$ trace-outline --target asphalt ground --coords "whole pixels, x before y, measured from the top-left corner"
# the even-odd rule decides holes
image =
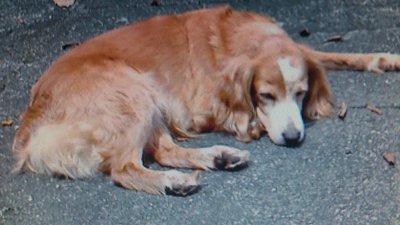
[[[349,105],[347,115],[343,121],[335,116],[308,124],[306,141],[298,148],[288,148],[275,145],[266,137],[248,144],[238,142],[233,137],[222,134],[208,134],[186,142],[181,145],[201,147],[220,144],[251,150],[251,162],[248,168],[237,172],[206,172],[202,174],[203,189],[198,193],[185,198],[169,196],[163,197],[125,190],[114,185],[107,176],[100,175],[91,179],[77,180],[61,179],[27,173],[20,175],[9,174],[13,161],[10,149],[14,133],[18,126],[18,117],[27,104],[31,87],[40,75],[53,60],[65,52],[65,48],[113,28],[156,15],[179,12],[229,3],[236,9],[256,11],[274,16],[295,40],[306,43],[320,50],[344,52],[385,52],[400,53],[400,0],[330,0],[285,0],[260,1],[244,0],[227,1],[207,0],[192,1],[160,0],[161,6],[151,6],[150,1],[77,0],[73,6],[66,8],[57,7],[51,0],[1,0],[0,8],[0,120],[13,119],[13,126],[0,126],[0,224],[386,224],[400,224],[400,172],[399,167],[389,165],[382,157],[387,151],[400,152],[400,76],[398,72],[387,73],[379,76],[366,72],[329,72],[329,78],[338,103],[345,102]],[[366,103],[372,103],[383,111],[382,116],[365,109]],[[327,42],[329,38],[339,34],[341,41]],[[309,31],[310,36],[302,37],[299,32],[305,29]]]

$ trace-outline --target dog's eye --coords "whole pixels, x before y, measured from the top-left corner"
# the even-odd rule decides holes
[[[261,93],[259,94],[261,98],[261,99],[265,100],[274,101],[276,100],[276,98],[273,94],[269,93]]]
[[[296,92],[295,96],[296,94],[296,98],[300,98],[305,96],[306,92],[306,91],[303,90],[301,91]]]

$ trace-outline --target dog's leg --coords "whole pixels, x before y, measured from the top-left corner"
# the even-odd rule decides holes
[[[198,183],[199,177],[199,172],[195,172],[190,174],[183,173],[175,170],[163,171],[156,171],[145,168],[140,161],[135,162],[129,162],[117,169],[115,168],[111,170],[111,176],[114,182],[128,189],[147,192],[153,194],[169,194],[183,196],[189,195],[196,192],[200,187]]]
[[[158,171],[146,168],[143,164],[143,150],[146,145],[152,145],[153,140],[158,136],[158,130],[163,130],[164,128],[161,123],[158,113],[151,116],[148,112],[149,118],[143,117],[143,121],[138,121],[134,124],[130,124],[130,126],[126,126],[124,132],[118,135],[118,141],[112,146],[102,153],[104,160],[102,171],[108,172],[111,176],[114,182],[128,189],[136,190],[154,194],[168,194],[184,196],[197,192],[200,187],[198,182],[199,178],[199,172],[195,172],[190,174],[181,172],[174,170],[162,171]],[[147,125],[152,123],[152,127]],[[153,120],[149,123],[147,122]]]
[[[242,151],[231,147],[218,145],[204,148],[184,148],[175,144],[170,135],[164,133],[159,137],[158,144],[154,152],[154,159],[161,165],[171,167],[187,168],[207,170],[210,169],[214,169],[233,170],[242,168],[249,160],[249,151]]]
[[[324,52],[313,50],[303,45],[299,45],[300,49],[306,54],[310,54],[316,58],[321,62],[325,69],[330,70],[347,70],[370,71],[376,73],[382,73],[386,71],[395,71],[400,70],[400,55],[395,54],[383,53],[356,54],[354,53],[334,53]]]

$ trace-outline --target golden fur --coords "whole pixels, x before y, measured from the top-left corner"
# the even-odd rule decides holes
[[[237,139],[247,142],[258,138],[265,130],[275,143],[282,144],[289,138],[279,137],[281,130],[276,131],[278,136],[274,138],[275,121],[269,119],[273,112],[268,110],[275,105],[281,105],[274,111],[298,107],[305,118],[315,119],[331,115],[333,102],[328,82],[325,76],[325,69],[350,69],[376,71],[400,69],[399,56],[387,54],[343,54],[318,52],[292,41],[285,32],[268,17],[249,12],[239,12],[226,7],[189,12],[179,15],[159,16],[106,33],[88,41],[68,52],[52,64],[33,87],[30,104],[23,116],[21,125],[15,137],[13,151],[17,159],[16,171],[23,169],[39,173],[62,175],[73,178],[90,176],[99,171],[109,174],[115,182],[126,188],[156,194],[169,193],[183,195],[195,192],[198,187],[198,173],[187,174],[173,170],[165,171],[155,171],[142,166],[143,151],[153,156],[154,160],[163,166],[206,170],[211,169],[236,169],[246,164],[250,153],[225,146],[214,146],[200,149],[182,148],[175,143],[172,137],[190,137],[203,131],[223,131],[233,134]],[[284,121],[283,135],[288,135],[297,142],[301,141],[302,122]],[[298,81],[288,82],[281,76]],[[295,113],[289,112],[288,116],[298,117]]]

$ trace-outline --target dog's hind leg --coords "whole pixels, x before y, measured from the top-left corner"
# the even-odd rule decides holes
[[[175,170],[161,171],[156,171],[146,168],[139,162],[129,162],[118,168],[113,168],[111,171],[111,176],[114,182],[128,189],[139,191],[144,191],[153,194],[170,194],[184,196],[194,193],[201,187],[198,183],[200,173],[196,172],[189,174],[183,173]]]
[[[160,135],[153,152],[153,157],[160,165],[164,166],[182,168],[200,169],[204,170],[213,169],[234,170],[239,169],[246,165],[249,159],[249,152],[236,149],[231,147],[219,145],[203,148],[183,148],[174,143],[170,135],[165,133]]]
[[[141,126],[140,122],[136,124],[130,124],[124,132],[119,134],[116,140],[113,144],[106,148],[107,150],[101,153],[104,160],[102,164],[101,171],[108,173],[115,183],[125,188],[138,191],[142,191],[153,194],[167,194],[171,193],[175,195],[179,195],[184,196],[196,192],[200,187],[198,183],[200,173],[196,172],[190,174],[180,172],[175,170],[163,171],[158,171],[146,168],[143,164],[142,158],[143,152],[143,148],[146,144],[148,138],[142,135],[141,132],[153,134],[153,129],[148,130],[148,126]]]
[[[376,73],[382,73],[386,71],[396,71],[400,70],[400,55],[385,53],[370,53],[366,54],[346,53],[335,53],[318,51],[314,50],[302,45],[298,45],[303,52],[303,53],[311,55],[316,58],[321,62],[325,69],[330,70],[349,70],[366,71],[370,71]]]

